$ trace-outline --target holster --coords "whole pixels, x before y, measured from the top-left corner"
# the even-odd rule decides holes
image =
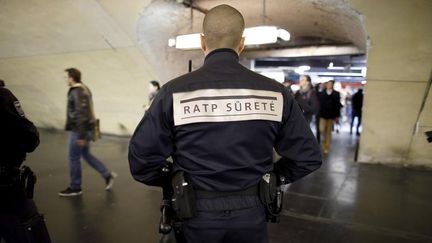
[[[30,199],[32,199],[34,195],[34,187],[36,183],[37,179],[36,175],[34,173],[29,166],[22,166],[20,176],[20,181],[25,193],[27,198]]]
[[[281,184],[282,186],[281,179],[273,172],[269,172],[263,176],[259,184],[259,196],[262,203],[263,203],[266,210],[267,222],[278,223],[280,218],[280,214],[282,210],[283,206],[283,192],[281,189]]]
[[[179,171],[174,174],[172,180],[173,196],[172,201],[173,209],[178,219],[182,220],[186,220],[194,217],[196,210],[196,198],[194,189],[185,177],[185,176],[183,171]]]
[[[175,187],[171,174],[172,170],[172,163],[168,162],[162,169],[162,181],[163,197],[161,205],[161,215],[159,227],[159,232],[162,236],[159,243],[185,243],[184,237],[181,231],[181,222],[179,218],[174,210],[174,202],[178,202],[175,200],[173,188]],[[183,205],[185,203],[177,203],[176,207],[178,211],[186,211],[179,205]],[[183,181],[183,175],[175,175],[177,185],[177,181]],[[179,199],[180,202],[182,199]],[[180,184],[183,185],[183,183]]]

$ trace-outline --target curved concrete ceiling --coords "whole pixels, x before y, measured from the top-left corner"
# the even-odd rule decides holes
[[[133,0],[125,2],[113,0],[77,0],[73,1],[59,0],[30,0],[28,1],[15,1],[1,2],[0,15],[0,58],[9,58],[65,54],[70,53],[82,53],[92,51],[125,49],[138,46],[160,78],[164,82],[187,71],[187,63],[189,59],[194,60],[194,67],[198,67],[202,61],[202,54],[198,51],[187,52],[175,50],[167,46],[167,40],[178,34],[200,32],[204,15],[194,10],[192,19],[190,9],[175,0]],[[264,24],[277,25],[290,31],[294,45],[296,41],[305,38],[314,38],[331,40],[337,43],[352,43],[361,50],[366,50],[366,33],[361,14],[352,9],[347,0],[298,0],[294,1],[282,0],[266,0],[266,17],[264,22],[262,17],[263,1],[259,0],[242,1],[238,0],[195,0],[195,4],[208,9],[223,3],[229,4],[237,8],[243,13],[248,27]]]
[[[319,40],[326,39],[336,43],[351,43],[361,50],[366,51],[367,36],[362,15],[352,8],[346,0],[298,0],[294,1],[280,0],[266,1],[266,17],[263,21],[263,0],[248,1],[230,0],[196,0],[194,4],[209,9],[220,4],[228,4],[234,6],[244,15],[247,27],[257,26],[262,24],[275,25],[287,29],[291,34],[293,41],[305,38],[315,38]],[[191,16],[191,10],[175,0],[168,1],[164,0],[155,0],[144,9],[138,22],[137,29],[138,45],[153,66],[163,82],[171,79],[187,71],[187,64],[189,59],[193,60],[194,67],[200,66],[203,58],[200,51],[184,51],[176,50],[167,46],[167,40],[179,34],[196,33],[200,32],[204,14],[194,10]]]
[[[366,50],[366,33],[363,21],[362,15],[357,11],[352,8],[348,1],[344,0],[298,0],[294,1],[280,0],[269,0],[265,1],[265,19],[263,16],[264,2],[261,0],[243,1],[235,0],[196,0],[195,3],[202,7],[209,9],[220,4],[228,4],[238,9],[244,16],[247,27],[257,26],[265,24],[279,26],[289,31],[294,39],[305,37],[315,37],[322,38],[344,43],[352,43],[362,50]]]
[[[0,1],[0,58],[11,58],[83,52],[133,47],[136,39],[136,26],[140,11],[149,4],[151,0],[129,0],[125,2],[113,0],[30,0],[24,1],[19,0],[15,1]]]
[[[200,62],[201,52],[189,52],[185,54],[167,47],[167,40],[178,34],[200,32],[204,14],[195,11],[191,19],[190,10],[175,0],[132,0],[125,2],[114,0],[77,0],[73,1],[59,0],[30,0],[28,1],[13,1],[1,2],[0,15],[0,58],[10,58],[85,52],[114,49],[132,48],[138,45],[149,60],[162,80],[166,80],[185,71],[187,59],[196,59],[194,66],[198,66]],[[316,37],[331,40],[340,43],[352,43],[361,50],[366,50],[366,33],[361,14],[351,8],[348,0],[270,0],[266,1],[266,17],[264,22],[262,17],[263,1],[259,0],[242,1],[238,0],[197,0],[193,3],[209,9],[224,2],[239,9],[245,17],[247,26],[255,26],[263,24],[276,25],[289,30],[294,41],[306,37]]]

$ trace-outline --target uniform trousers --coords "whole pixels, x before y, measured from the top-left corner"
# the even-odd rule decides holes
[[[268,237],[266,217],[264,206],[260,201],[258,196],[230,196],[232,197],[213,199],[201,199],[197,201],[197,216],[182,223],[182,228],[183,234],[187,243],[268,243]]]
[[[31,199],[19,199],[12,202],[5,197],[0,204],[0,243],[3,239],[8,243],[50,243],[51,241],[47,230],[42,218],[39,214],[33,200]],[[31,226],[31,230],[27,229]]]

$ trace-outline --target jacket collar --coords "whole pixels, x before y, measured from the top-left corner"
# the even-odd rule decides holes
[[[82,83],[76,83],[69,88],[71,88],[82,87],[83,86]]]
[[[214,50],[208,54],[205,58],[204,64],[209,64],[217,62],[221,62],[232,61],[237,62],[239,61],[239,57],[237,53],[233,49],[225,48],[222,48]]]

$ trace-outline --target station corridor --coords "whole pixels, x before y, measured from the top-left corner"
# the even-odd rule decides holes
[[[270,243],[432,243],[432,0],[30,0],[0,0],[0,243],[28,243],[30,237],[46,237],[40,243],[160,243],[161,188],[147,186],[133,179],[149,184],[160,182],[159,166],[169,157],[174,158],[175,169],[185,170],[185,180],[174,180],[178,187],[204,191],[188,194],[191,198],[198,197],[199,214],[185,224],[183,232],[191,243],[243,243],[266,242],[266,226]],[[279,223],[266,223],[262,200],[263,187],[282,178],[295,182],[282,186],[284,201]],[[274,169],[276,180],[270,180],[272,148],[281,155]],[[37,177],[33,203],[31,173],[24,173],[22,165],[30,166]],[[184,198],[167,198],[166,204],[196,205]],[[85,144],[102,134],[101,139],[91,143],[91,151],[102,163],[90,156]],[[39,212],[43,214],[52,242],[47,238]],[[278,194],[268,189],[268,198]],[[83,180],[80,184],[80,155]],[[38,147],[36,129],[41,133]]]

